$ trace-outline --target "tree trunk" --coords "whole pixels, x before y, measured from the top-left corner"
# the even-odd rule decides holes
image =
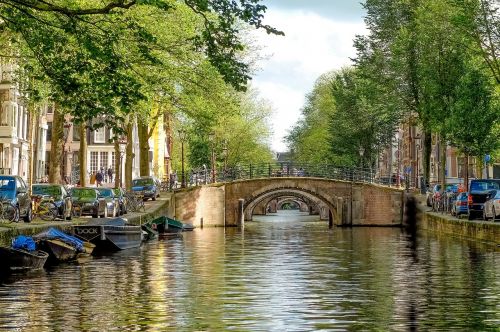
[[[49,183],[55,183],[62,184],[61,167],[63,162],[64,148],[63,134],[64,130],[64,116],[58,106],[59,105],[54,105],[53,118],[52,128],[51,147],[50,155],[49,172]]]
[[[430,183],[430,158],[432,150],[432,134],[430,130],[424,127],[423,132],[423,145],[422,160],[423,176],[425,180],[425,184],[427,187]]]
[[[148,125],[141,120],[139,120],[138,123],[139,148],[140,150],[140,176],[150,176],[149,161],[149,138]]]
[[[443,191],[443,193],[446,187],[446,174],[447,154],[447,145],[445,141],[441,135],[440,138],[440,150],[441,148],[440,155],[440,173],[441,187]]]
[[[170,173],[172,172],[171,165],[173,147],[172,122],[172,117],[171,115],[167,110],[164,114],[164,128],[166,140],[166,144],[167,152],[168,157],[166,161],[166,165],[165,169],[167,181],[171,180],[170,179]]]
[[[35,130],[37,114],[38,114],[35,109],[33,104],[30,105],[29,121],[28,144],[29,142],[28,167],[28,188],[31,193],[33,181],[34,167],[34,154],[33,147],[34,149],[33,139]]]
[[[115,159],[114,172],[115,188],[119,188],[120,187],[122,183],[121,179],[122,175],[121,173],[123,156],[121,155],[119,143],[117,139],[115,139],[114,142]]]
[[[87,165],[87,131],[86,124],[82,123],[79,127],[80,135],[79,158],[80,172],[79,177],[80,187],[86,187],[88,183],[87,182],[87,172],[88,174]]]
[[[465,168],[464,185],[465,191],[468,192],[469,190],[469,154],[467,151],[465,154]]]
[[[126,132],[128,137],[125,155],[125,186],[127,191],[130,191],[132,186],[132,169],[134,156],[133,151],[133,140],[132,142],[133,134],[133,121],[129,120],[126,126]]]

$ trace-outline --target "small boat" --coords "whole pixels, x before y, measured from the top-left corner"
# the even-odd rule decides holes
[[[121,218],[116,218],[112,219],[95,219],[85,224],[73,226],[74,235],[79,238],[94,244],[101,249],[106,249],[121,250],[139,247],[141,246],[143,236],[141,226],[137,226],[127,225],[125,219]]]
[[[194,230],[194,226],[191,224],[183,223],[183,231],[192,231]]]
[[[27,251],[29,250],[11,248],[7,247],[0,247],[0,268],[5,271],[11,271],[34,270],[38,269],[42,269],[49,256],[46,252],[39,250]]]
[[[50,228],[46,231],[33,236],[36,240],[38,248],[49,253],[49,260],[55,262],[60,262],[73,260],[85,256],[89,256],[95,247],[96,246],[88,242],[85,242],[75,237],[54,228]]]
[[[157,231],[150,226],[152,225],[147,223],[140,226],[143,232],[143,240],[145,241],[149,241],[158,238],[158,231]]]
[[[159,233],[179,233],[183,231],[184,229],[184,224],[181,222],[171,218],[165,216],[161,216],[145,224],[152,226],[150,227],[155,230]]]

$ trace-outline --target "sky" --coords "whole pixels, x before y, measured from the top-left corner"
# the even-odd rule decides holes
[[[269,101],[274,109],[271,121],[273,130],[272,149],[277,152],[287,151],[283,138],[300,117],[300,110],[304,104],[306,95],[311,91],[317,78],[322,74],[351,64],[351,60],[355,55],[353,40],[356,34],[366,34],[366,29],[363,20],[364,12],[362,6],[358,0],[262,0],[268,8],[265,17],[264,22],[284,32],[285,36],[268,35],[262,31],[256,31],[256,43],[262,48],[261,55],[264,59],[259,62],[259,69],[252,82],[253,87],[258,89],[261,97]]]

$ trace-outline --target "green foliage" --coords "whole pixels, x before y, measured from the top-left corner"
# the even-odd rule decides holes
[[[238,90],[244,90],[248,77],[248,66],[240,55],[244,47],[241,41],[237,27],[240,21],[255,27],[264,29],[270,33],[281,33],[272,27],[262,24],[262,18],[266,8],[257,1],[223,1],[186,0],[185,4],[175,1],[104,1],[88,0],[75,2],[63,0],[55,4],[43,1],[16,2],[5,1],[0,8],[3,29],[13,34],[12,40],[21,52],[21,58],[26,59],[25,68],[35,73],[36,77],[50,86],[50,98],[72,113],[77,122],[91,119],[98,115],[103,116],[112,124],[122,122],[125,115],[133,110],[138,103],[147,99],[146,92],[151,91],[151,77],[144,77],[144,71],[138,72],[137,67],[166,75],[181,64],[187,65],[190,60],[186,53],[198,54],[198,61],[191,62],[190,68],[194,70],[204,57],[215,68],[225,81]],[[180,78],[167,76],[169,88],[177,86]],[[168,36],[177,35],[177,43],[164,43]],[[176,18],[188,16],[184,21]],[[169,90],[162,85],[162,91]],[[185,65],[183,73],[188,73]],[[183,77],[184,83],[190,79]]]

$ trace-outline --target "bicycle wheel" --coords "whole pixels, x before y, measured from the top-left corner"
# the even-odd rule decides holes
[[[49,221],[54,221],[57,216],[57,208],[55,204],[51,202],[42,202],[39,207],[38,214],[42,220]]]
[[[77,205],[73,205],[72,208],[72,216],[77,218],[81,217],[82,213],[82,209],[81,206]]]
[[[2,203],[1,204],[1,220],[4,222],[17,222],[19,219],[19,212],[16,206],[9,202],[4,202]]]

